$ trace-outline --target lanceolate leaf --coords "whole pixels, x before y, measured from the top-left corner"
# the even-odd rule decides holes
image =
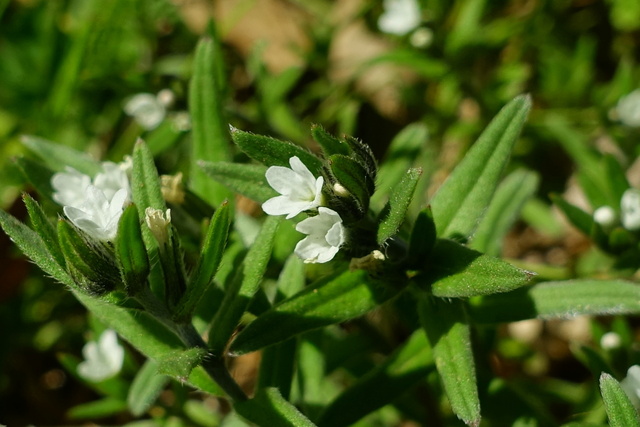
[[[424,261],[425,265],[422,276],[417,277],[418,282],[425,285],[431,285],[431,292],[437,297],[466,297],[510,291],[526,284],[534,274],[516,267],[498,258],[485,255],[449,240],[439,239],[428,258]]]
[[[502,242],[506,234],[517,219],[524,204],[534,195],[540,179],[536,173],[524,170],[517,170],[504,179],[497,190],[486,213],[473,236],[470,247],[488,255],[499,256],[501,252]]]
[[[640,418],[638,413],[632,404],[630,400],[618,382],[610,375],[606,373],[602,373],[600,377],[600,387],[605,407],[609,420],[610,427],[636,427],[640,426]]]
[[[127,398],[127,403],[130,411],[134,416],[138,417],[147,412],[170,380],[169,376],[163,375],[158,373],[158,365],[153,359],[148,359],[136,375],[131,385]]]
[[[502,171],[507,163],[513,146],[519,134],[531,106],[530,96],[519,96],[503,108],[489,125],[432,199],[431,204],[439,236],[444,237],[460,236],[467,237],[473,232],[487,207],[498,184]]]
[[[273,138],[242,131],[234,128],[231,133],[233,140],[240,148],[244,152],[253,159],[267,166],[280,166],[289,167],[289,159],[296,155],[309,169],[315,176],[319,176],[322,168],[322,164],[320,160],[306,149],[288,142],[281,141]]]
[[[343,141],[331,135],[327,132],[319,125],[312,125],[311,130],[311,134],[313,138],[322,148],[325,158],[335,154],[349,155],[350,149],[348,145]]]
[[[103,322],[111,328],[117,331],[119,335],[127,341],[145,356],[158,361],[172,354],[177,350],[183,350],[185,346],[175,333],[146,312],[135,309],[120,307],[100,300],[74,290],[75,297]],[[190,374],[187,383],[216,396],[223,396],[226,394],[204,372],[203,368],[197,367]],[[184,377],[177,377],[178,381],[184,381]]]
[[[252,399],[244,401],[238,402],[234,405],[234,409],[243,417],[259,426],[280,427],[314,427],[315,425],[307,418],[294,406],[282,397],[279,391],[275,388],[266,388],[258,391]]]
[[[167,208],[162,194],[160,179],[151,153],[145,142],[139,139],[134,148],[133,156],[132,187],[133,199],[138,208],[140,218],[144,219],[145,213],[145,209],[149,207],[163,211]]]
[[[22,139],[23,143],[40,157],[51,170],[56,171],[63,171],[67,165],[80,172],[90,176],[95,176],[101,170],[101,166],[99,162],[93,159],[85,153],[76,150],[67,146],[57,144],[52,142],[35,136],[25,135]]]
[[[268,264],[279,224],[283,218],[270,215],[265,221],[259,234],[246,256],[240,271],[233,282],[231,288],[227,289],[222,303],[213,320],[209,340],[209,345],[214,355],[220,356],[224,350],[228,341],[253,297],[258,290]]]
[[[137,296],[147,284],[147,279],[150,269],[150,264],[146,248],[144,244],[137,209],[133,204],[126,208],[121,217],[118,224],[118,230],[115,247],[118,262],[128,296]]]
[[[634,283],[621,280],[601,280],[584,279],[576,280],[541,283],[506,293],[486,296],[470,302],[468,313],[474,323],[494,323],[511,322],[535,318],[565,318],[580,315],[597,315],[640,314],[640,286]]]
[[[324,279],[277,305],[257,318],[240,333],[230,347],[230,351],[236,354],[247,353],[283,341],[303,332],[348,320],[363,315],[392,298],[402,289],[372,278],[365,270],[346,271],[337,276]]]
[[[200,255],[197,265],[190,279],[185,292],[174,311],[174,319],[178,322],[190,322],[193,313],[199,301],[213,281],[214,276],[221,262],[229,231],[230,223],[230,218],[229,205],[223,202],[217,210],[212,218]]]
[[[38,234],[9,214],[0,209],[0,225],[4,231],[20,249],[23,253],[39,266],[43,271],[62,283],[72,287],[76,286],[72,278],[60,264],[55,259],[48,250],[42,239]]]
[[[194,63],[194,70],[189,89],[189,106],[192,122],[192,137],[193,143],[191,181],[191,189],[202,198],[211,202],[216,206],[226,199],[230,199],[231,195],[229,191],[219,184],[210,180],[196,165],[196,161],[227,161],[231,159],[229,130],[228,125],[223,113],[223,106],[225,99],[217,67],[222,59],[216,46],[217,41],[210,38],[203,38],[197,45]]]
[[[434,362],[430,347],[423,330],[420,329],[413,333],[409,340],[392,355],[385,362],[366,374],[353,385],[335,399],[323,412],[318,422],[318,426],[337,427],[350,425],[366,415],[397,399],[401,395],[419,381],[424,379],[430,371],[434,370]]]
[[[243,195],[257,202],[262,203],[272,197],[277,196],[277,193],[269,185],[266,180],[265,175],[267,167],[263,165],[251,164],[241,164],[225,162],[199,162],[200,166],[208,176],[223,184],[233,191]]]
[[[418,181],[422,173],[422,169],[417,168],[408,170],[398,185],[394,188],[387,206],[382,210],[377,236],[377,242],[381,245],[389,238],[396,234],[404,221],[406,214],[410,204]]]
[[[23,195],[23,200],[27,208],[32,225],[41,238],[48,251],[59,265],[63,267],[65,266],[64,256],[61,250],[58,240],[57,233],[55,228],[40,206],[32,197],[25,193]]]
[[[446,301],[439,298],[434,298],[426,293],[420,293],[419,310],[420,320],[427,334],[428,339],[431,345],[435,363],[454,413],[468,425],[473,426],[478,426],[481,418],[480,411],[480,406],[470,334],[470,329],[466,319],[463,301],[459,300]]]

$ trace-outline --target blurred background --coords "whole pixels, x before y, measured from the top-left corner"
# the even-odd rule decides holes
[[[219,36],[225,62],[218,67],[225,80],[225,110],[231,124],[239,128],[308,145],[310,124],[319,123],[335,134],[352,134],[370,144],[380,160],[395,135],[410,123],[419,123],[429,132],[422,150],[433,168],[425,171],[435,189],[498,110],[516,95],[530,93],[535,105],[512,157],[512,168],[525,167],[540,175],[539,192],[523,209],[523,217],[504,242],[500,254],[523,264],[537,264],[551,279],[609,275],[611,265],[584,237],[553,214],[548,194],[556,191],[591,212],[573,176],[583,149],[596,156],[608,152],[626,169],[631,183],[640,188],[640,169],[636,164],[640,129],[640,66],[640,2],[633,0],[422,0],[404,12],[393,11],[390,2],[359,0],[0,0],[0,207],[24,221],[26,214],[19,194],[31,191],[14,159],[34,157],[21,141],[22,135],[32,135],[85,151],[98,158],[120,161],[140,136],[147,140],[157,158],[160,173],[187,172],[190,139],[187,95],[194,49],[198,39],[206,34]],[[68,410],[96,399],[99,393],[64,369],[61,354],[79,357],[94,322],[72,295],[25,260],[4,234],[0,234],[0,422],[9,426],[87,424],[86,417]],[[579,387],[590,377],[571,349],[574,342],[589,343],[610,328],[610,319],[599,328],[585,320],[554,325],[538,323],[510,326],[496,354],[499,375],[524,374],[541,382],[561,378]],[[218,425],[201,416],[218,404],[176,387],[164,393],[151,416],[165,421],[173,413],[196,425]],[[100,422],[123,425],[133,419],[130,414],[117,411]],[[618,329],[633,337],[634,329],[627,319],[616,319]],[[131,377],[137,362],[132,350],[130,372]],[[199,401],[191,406],[174,403]]]

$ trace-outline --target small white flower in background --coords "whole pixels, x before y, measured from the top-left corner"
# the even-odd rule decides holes
[[[608,206],[602,206],[594,211],[593,216],[594,221],[600,225],[605,229],[614,226],[617,220],[616,212],[612,207]]]
[[[640,190],[634,189],[627,189],[623,195],[621,201],[621,219],[624,227],[632,232],[640,229]]]
[[[433,41],[434,35],[432,30],[428,28],[417,28],[411,35],[409,40],[411,45],[417,48],[425,48],[431,45]]]
[[[305,261],[305,263],[324,263],[330,261],[336,254],[345,241],[344,228],[342,225],[342,220],[337,212],[325,207],[319,207],[317,216],[310,217],[297,224],[296,230],[308,235],[296,245],[295,250],[296,255]]]
[[[607,332],[601,337],[600,342],[601,347],[606,350],[610,350],[618,348],[621,346],[622,342],[620,335],[614,332]]]
[[[304,211],[316,208],[322,204],[322,188],[324,181],[323,177],[315,178],[309,170],[298,157],[294,156],[289,161],[291,168],[276,166],[269,167],[266,172],[266,178],[270,186],[282,195],[271,198],[262,204],[262,208],[268,215],[282,215],[287,214],[286,218],[289,219]]]
[[[629,127],[640,127],[640,89],[637,89],[620,99],[615,107],[614,114],[620,122]]]
[[[384,10],[383,14],[378,18],[378,27],[382,32],[401,36],[406,34],[418,27],[421,21],[421,14],[419,5],[417,0],[384,0],[383,6]]]
[[[118,222],[123,212],[123,209],[128,197],[128,193],[126,189],[120,189],[113,196],[111,200],[108,200],[103,191],[92,185],[89,185],[86,190],[84,202],[78,206],[64,206],[63,210],[65,214],[73,224],[88,234],[100,240],[106,241],[110,241],[114,239],[117,233]]]
[[[174,99],[173,92],[167,89],[160,91],[157,96],[150,93],[140,93],[133,96],[127,100],[124,106],[124,110],[127,115],[132,116],[137,123],[146,130],[151,130],[157,127],[165,118],[167,107],[173,103]]]
[[[620,382],[621,387],[625,392],[636,409],[640,410],[640,366],[634,365],[629,368],[627,372],[627,376]]]
[[[54,174],[51,180],[51,184],[54,190],[53,199],[58,203],[64,206],[78,206],[82,204],[86,197],[86,189],[91,183],[91,178],[87,175],[81,173],[70,167],[66,167],[65,172],[61,172]]]
[[[98,382],[109,378],[119,373],[122,367],[124,358],[124,349],[118,342],[116,332],[110,329],[106,329],[101,335],[97,342],[93,341],[89,341],[83,348],[82,352],[85,360],[78,365],[77,369],[80,376],[91,381]]]
[[[165,213],[158,209],[147,207],[145,210],[145,222],[157,241],[162,246],[168,241],[168,228],[171,222],[171,214],[170,209],[167,209]]]

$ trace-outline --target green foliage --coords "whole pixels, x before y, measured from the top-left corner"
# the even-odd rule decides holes
[[[170,377],[158,373],[158,363],[149,358],[137,373],[131,384],[127,397],[128,410],[135,416],[140,416],[147,412],[169,381]]]
[[[626,394],[617,381],[610,375],[606,373],[602,373],[600,377],[600,387],[603,399],[609,420],[609,425],[613,427],[632,426],[640,426],[640,417]]]

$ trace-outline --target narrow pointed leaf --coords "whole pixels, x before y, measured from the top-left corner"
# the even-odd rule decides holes
[[[90,176],[94,176],[101,171],[101,167],[100,163],[84,153],[64,145],[57,144],[39,137],[28,135],[22,137],[22,143],[39,156],[51,170],[58,172],[64,170],[67,165],[80,172]]]
[[[216,47],[217,40],[209,38],[202,38],[196,48],[193,74],[189,88],[189,107],[192,124],[192,139],[193,143],[192,154],[191,189],[199,196],[217,206],[225,199],[230,199],[232,195],[225,187],[207,177],[196,164],[199,161],[227,161],[231,159],[230,138],[227,121],[224,116],[223,107],[225,98],[217,68],[222,60]]]
[[[244,152],[251,158],[267,166],[279,166],[290,167],[289,162],[290,158],[296,156],[304,163],[315,176],[319,175],[322,168],[322,163],[318,158],[307,150],[301,147],[288,142],[282,141],[266,136],[258,135],[243,131],[233,128],[231,134],[233,140],[243,152]]]
[[[117,398],[107,397],[102,399],[74,406],[67,412],[67,416],[71,419],[94,419],[106,417],[125,411],[127,408],[127,403],[124,401]]]
[[[26,206],[34,230],[41,237],[42,241],[51,255],[60,266],[65,267],[65,262],[64,257],[58,241],[57,233],[55,228],[38,203],[30,196],[26,192],[23,195],[23,200]]]
[[[323,279],[290,298],[282,302],[260,316],[247,326],[236,338],[230,347],[230,351],[236,354],[248,353],[283,341],[301,333],[361,316],[392,298],[402,290],[401,286],[395,287],[372,277],[364,270],[346,271],[336,276]]]
[[[471,301],[467,311],[475,323],[494,323],[511,322],[528,319],[537,318],[549,319],[573,317],[579,315],[597,315],[640,314],[640,286],[631,282],[620,280],[604,280],[583,279],[541,283],[506,293],[485,296]]]
[[[602,373],[600,377],[600,389],[609,421],[610,427],[636,427],[640,426],[640,418],[638,413],[632,404],[629,398],[618,382],[610,375],[606,373]]]
[[[367,174],[364,168],[358,164],[351,158],[341,155],[334,155],[329,158],[331,171],[333,175],[342,186],[357,200],[360,210],[363,214],[367,212],[369,205],[369,199],[374,189],[374,183]]]
[[[422,170],[418,168],[408,170],[400,182],[394,189],[387,205],[381,213],[380,221],[377,234],[377,242],[381,245],[388,239],[397,233],[404,220],[415,190],[417,184],[422,174]]]
[[[147,278],[150,271],[150,264],[146,248],[144,243],[137,209],[135,205],[129,205],[124,211],[118,223],[118,231],[115,245],[116,255],[126,290],[128,295],[133,297],[140,294],[147,285]]]
[[[74,281],[64,268],[55,259],[48,250],[42,239],[38,234],[9,214],[0,209],[0,225],[5,232],[25,255],[38,265],[43,271],[58,281],[69,286],[76,286]]]
[[[433,357],[452,408],[455,414],[468,425],[477,427],[480,423],[480,406],[470,334],[470,328],[467,322],[464,307],[464,302],[459,300],[446,301],[439,298],[434,298],[425,293],[420,293],[419,312],[421,323],[425,330],[432,349]]]
[[[426,267],[422,276],[418,276],[418,282],[426,285],[430,284],[433,295],[440,297],[453,297],[457,298],[491,294],[510,291],[526,284],[533,277],[534,273],[520,269],[498,258],[485,255],[449,240],[439,239],[425,263]]]
[[[311,134],[314,140],[320,145],[325,156],[325,158],[335,154],[350,155],[350,148],[345,142],[331,135],[327,132],[319,125],[312,125],[311,130]]]
[[[202,296],[206,293],[209,287],[212,283],[221,261],[227,241],[230,224],[230,218],[229,205],[226,203],[222,203],[213,216],[206,235],[197,265],[190,279],[185,292],[174,311],[173,315],[175,320],[180,323],[185,323],[190,322],[193,313]]]
[[[254,398],[241,402],[237,402],[234,406],[235,411],[246,419],[257,425],[273,427],[314,427],[315,425],[307,418],[294,406],[282,397],[279,391],[274,388],[266,388],[258,391]]]
[[[538,186],[539,178],[536,173],[524,170],[517,170],[504,179],[498,188],[484,216],[471,240],[470,247],[486,254],[496,256],[501,255],[502,242],[507,233],[518,218],[523,205],[535,194]]]
[[[270,198],[279,194],[269,186],[265,176],[267,167],[263,165],[253,164],[241,164],[225,162],[200,162],[200,166],[206,174],[235,192],[245,196],[259,203],[263,203]]]
[[[407,264],[411,268],[419,269],[424,267],[426,261],[429,257],[436,242],[436,229],[430,206],[421,211],[416,219],[411,235],[409,245],[409,251]]]
[[[392,402],[421,380],[425,379],[428,373],[435,368],[430,346],[423,330],[419,329],[411,335],[408,341],[388,358],[385,362],[366,374],[333,401],[325,410],[318,421],[319,426],[333,427],[348,426],[370,413]]]
[[[138,371],[131,384],[127,397],[127,402],[129,410],[135,417],[139,417],[146,413],[151,407],[170,380],[169,376],[158,373],[158,365],[153,359],[148,359]]]
[[[234,281],[231,288],[227,289],[222,303],[214,318],[210,332],[209,345],[214,355],[221,355],[251,300],[258,290],[261,283],[270,258],[277,230],[282,218],[273,216],[269,216],[265,221],[260,232],[245,258],[239,274]]]
[[[140,218],[143,219],[145,215],[144,211],[148,207],[165,211],[166,205],[162,195],[160,179],[154,162],[153,155],[144,141],[138,140],[134,148],[133,154],[132,189],[134,203],[137,205]]]
[[[473,232],[484,213],[498,184],[502,171],[507,163],[512,149],[531,107],[530,96],[519,96],[504,107],[492,121],[432,199],[431,203],[439,236],[444,237],[460,236],[467,237]]]
[[[590,235],[593,229],[594,225],[593,217],[581,209],[569,203],[557,194],[551,194],[551,199],[555,205],[559,208],[574,226],[586,235]]]

